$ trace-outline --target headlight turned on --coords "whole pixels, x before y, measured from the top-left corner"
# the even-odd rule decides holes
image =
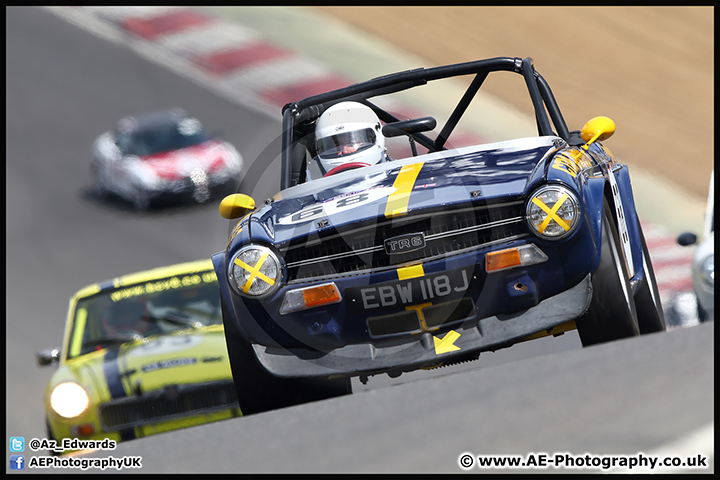
[[[233,257],[229,268],[228,275],[230,282],[239,294],[249,297],[257,297],[269,294],[278,287],[281,276],[281,264],[276,254],[270,249],[261,245],[248,245],[239,250]]]
[[[79,385],[73,382],[66,382],[58,385],[53,389],[50,398],[50,404],[53,410],[59,415],[65,418],[73,418],[78,416],[86,410],[89,404],[89,397],[83,388]]]
[[[547,185],[538,189],[529,199],[526,206],[526,219],[532,230],[538,237],[548,240],[558,240],[566,237],[572,233],[580,222],[580,212],[579,201],[572,191],[561,185]]]

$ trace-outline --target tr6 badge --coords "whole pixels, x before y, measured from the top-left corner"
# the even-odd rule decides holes
[[[421,232],[393,237],[384,241],[385,250],[388,255],[405,253],[424,248],[426,245],[424,234]]]

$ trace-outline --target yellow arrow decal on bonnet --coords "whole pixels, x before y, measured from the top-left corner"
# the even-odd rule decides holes
[[[386,218],[408,214],[407,213],[409,198],[418,175],[423,166],[424,162],[402,166],[398,174],[393,185],[396,190],[388,197],[385,212]]]

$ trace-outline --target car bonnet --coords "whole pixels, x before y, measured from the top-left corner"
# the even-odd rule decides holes
[[[262,228],[251,226],[250,236],[272,241],[277,244],[325,228],[336,227],[370,218],[402,216],[414,210],[443,207],[455,203],[467,203],[472,200],[498,201],[514,198],[524,193],[528,185],[544,173],[543,161],[560,147],[558,137],[534,137],[518,140],[432,153],[348,171],[289,188],[276,195],[270,203],[257,211],[252,217],[253,223],[259,224]]]
[[[150,168],[158,177],[168,180],[176,180],[187,177],[196,169],[200,169],[206,172],[212,172],[225,166],[226,160],[233,158],[233,154],[223,143],[216,140],[210,140],[200,144],[166,152],[141,157],[146,168]]]
[[[192,331],[184,331],[169,335],[150,337],[144,341],[125,344],[117,348],[106,350],[101,361],[88,362],[83,366],[98,383],[105,383],[110,399],[115,399],[151,391],[175,384],[179,385],[231,379],[231,375],[223,330],[219,324]]]

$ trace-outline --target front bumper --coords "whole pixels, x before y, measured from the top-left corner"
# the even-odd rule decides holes
[[[592,298],[591,276],[587,275],[579,284],[561,293],[540,302],[535,306],[514,314],[491,316],[479,320],[468,321],[452,329],[433,334],[429,332],[413,335],[412,340],[404,343],[379,347],[370,343],[354,344],[338,348],[326,353],[307,349],[297,348],[286,349],[253,344],[254,351],[260,364],[272,374],[282,377],[321,377],[366,375],[380,373],[400,373],[452,362],[470,355],[507,346],[535,333],[542,332],[576,319],[586,311]]]
[[[199,425],[242,415],[236,396],[236,392],[232,379],[223,379],[201,383],[179,384],[170,384],[161,389],[145,392],[140,395],[130,395],[116,398],[97,404],[78,417],[67,419],[60,417],[47,407],[47,415],[52,431],[52,437],[59,441],[65,438],[79,438],[85,440],[101,440],[108,438],[118,442],[192,426]],[[92,425],[94,429],[93,433],[88,435],[79,434],[76,429],[81,425]]]

